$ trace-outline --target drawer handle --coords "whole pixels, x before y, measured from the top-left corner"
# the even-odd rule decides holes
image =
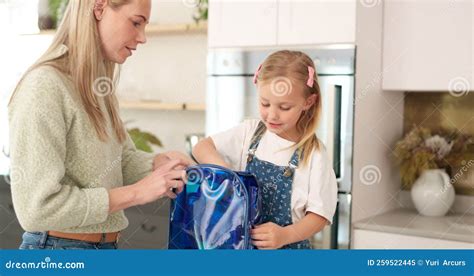
[[[144,222],[141,226],[142,229],[146,232],[152,233],[153,232],[156,230],[156,227],[152,225],[153,226],[147,226]]]

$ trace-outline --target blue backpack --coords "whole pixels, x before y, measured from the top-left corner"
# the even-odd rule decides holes
[[[244,172],[236,172],[217,165],[202,164],[190,167],[186,171],[188,180],[183,190],[171,204],[168,249],[255,249],[251,243],[250,230],[254,225],[259,224],[261,203],[259,195],[257,180],[254,175]]]

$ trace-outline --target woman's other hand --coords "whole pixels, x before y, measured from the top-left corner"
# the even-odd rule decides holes
[[[168,152],[162,153],[157,155],[154,159],[153,166],[153,170],[155,170],[159,168],[159,167],[173,159],[177,159],[181,161],[184,165],[183,167],[177,168],[179,169],[183,169],[189,166],[197,164],[188,156],[180,152],[176,151],[170,151]]]

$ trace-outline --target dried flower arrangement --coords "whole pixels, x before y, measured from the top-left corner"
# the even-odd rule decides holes
[[[452,168],[461,167],[474,158],[474,140],[472,136],[451,132],[446,132],[432,133],[429,129],[415,126],[410,132],[406,134],[404,138],[396,143],[394,153],[397,163],[399,164],[403,188],[407,189],[411,188],[411,186],[424,170],[431,169],[446,169],[447,173],[452,177]]]

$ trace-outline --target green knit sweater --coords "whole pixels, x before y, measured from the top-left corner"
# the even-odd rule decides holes
[[[74,233],[95,233],[121,231],[129,225],[123,211],[108,214],[109,206],[108,190],[138,181],[151,172],[153,155],[137,151],[129,136],[123,144],[118,143],[111,126],[111,122],[102,99],[101,106],[107,119],[107,132],[111,138],[106,142],[100,141],[78,95],[74,90],[71,79],[51,67],[41,66],[28,74],[24,79],[9,107],[11,171],[12,175],[11,189],[14,207],[21,226],[27,231],[44,231],[53,230]]]

